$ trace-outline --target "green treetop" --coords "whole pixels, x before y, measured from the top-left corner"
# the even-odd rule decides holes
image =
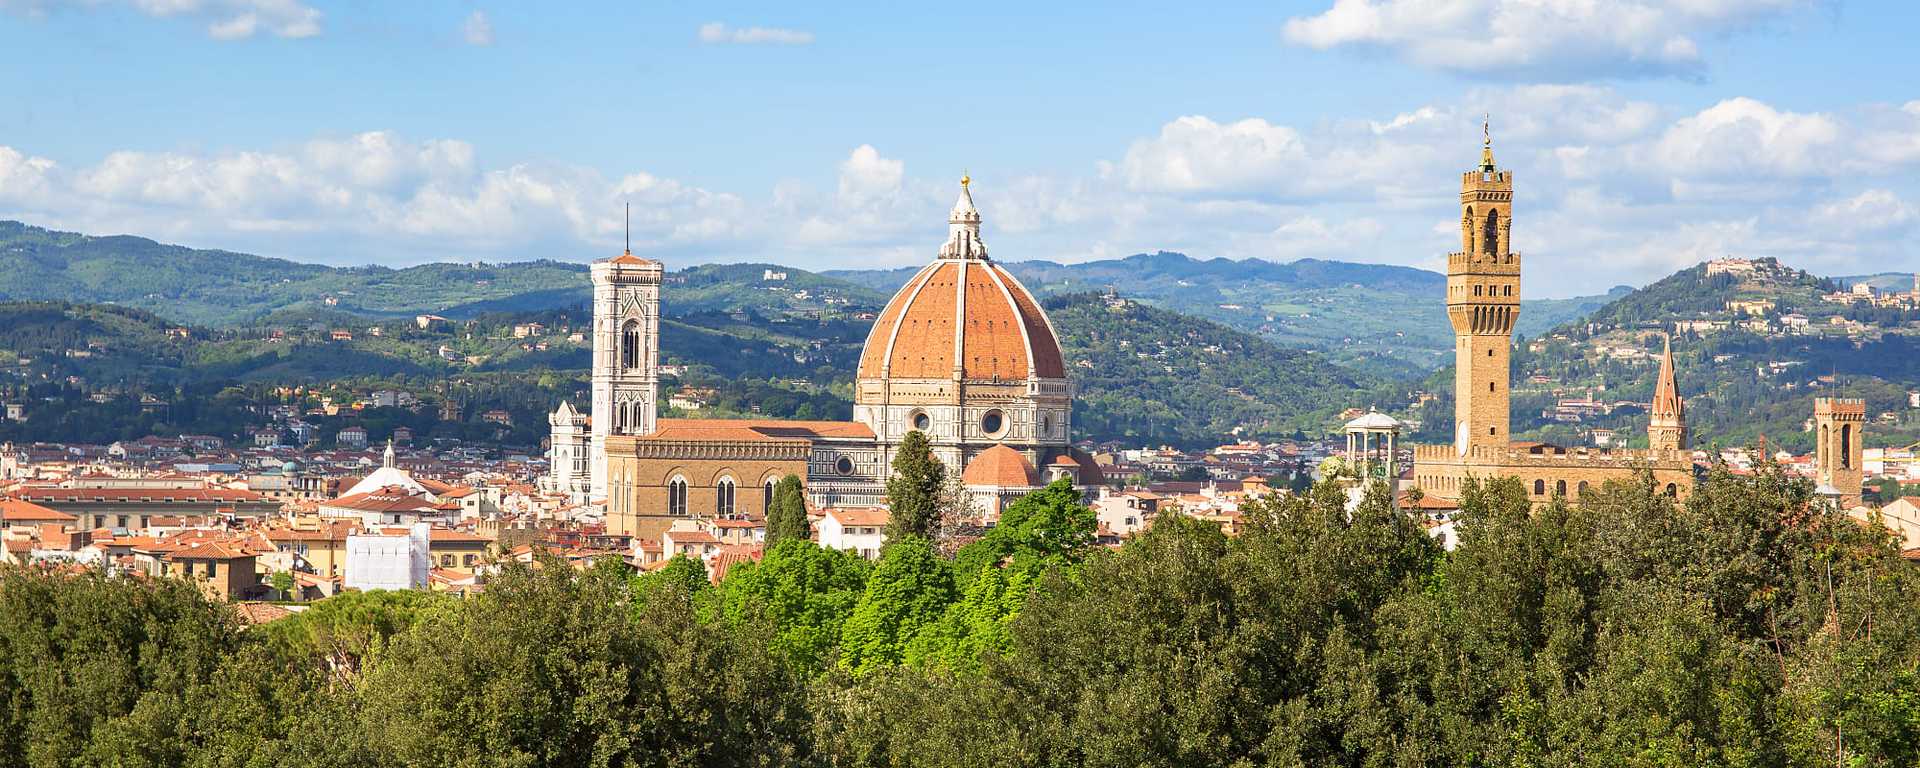
[[[767,511],[766,528],[766,546],[770,549],[780,542],[789,539],[807,540],[811,538],[802,482],[798,476],[789,473],[776,483],[771,504]]]
[[[931,452],[929,442],[924,434],[916,430],[908,433],[898,447],[892,464],[893,474],[887,482],[887,500],[890,517],[886,532],[888,542],[897,541],[911,536],[931,537],[938,527],[946,479],[946,468]]]

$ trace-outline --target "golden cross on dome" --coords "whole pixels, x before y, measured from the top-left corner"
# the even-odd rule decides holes
[[[963,176],[960,182],[963,187],[967,187],[970,183],[970,176],[967,172],[963,172]]]

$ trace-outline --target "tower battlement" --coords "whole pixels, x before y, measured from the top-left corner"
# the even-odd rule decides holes
[[[1448,271],[1450,275],[1458,273],[1493,274],[1519,276],[1521,254],[1517,252],[1510,252],[1497,259],[1463,252],[1455,252],[1448,255]]]
[[[1857,398],[1842,398],[1820,397],[1815,399],[1815,415],[1830,415],[1839,420],[1864,420],[1866,413],[1865,399]]]
[[[1476,171],[1464,171],[1462,181],[1463,195],[1480,192],[1511,195],[1512,171],[1497,170],[1492,172]]]

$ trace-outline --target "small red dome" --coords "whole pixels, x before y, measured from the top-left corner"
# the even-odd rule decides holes
[[[962,478],[962,485],[1006,488],[1027,488],[1040,486],[1038,473],[1022,454],[1006,445],[995,445],[982,452],[966,465]]]

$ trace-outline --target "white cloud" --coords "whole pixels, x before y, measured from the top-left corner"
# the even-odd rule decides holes
[[[117,4],[127,6],[144,15],[157,18],[185,18],[205,23],[208,36],[217,40],[237,40],[251,37],[263,30],[278,37],[294,39],[313,37],[321,33],[321,11],[296,0],[117,0],[0,0],[0,9],[20,13],[32,18],[42,17],[54,10],[92,10]]]
[[[493,26],[488,15],[483,10],[476,10],[466,18],[462,26],[463,38],[467,44],[475,46],[492,46],[496,40]]]
[[[1724,34],[1780,17],[1813,4],[1813,0],[1624,0],[1614,3],[1589,0],[1337,0],[1321,14],[1289,19],[1282,34],[1288,43],[1324,50],[1343,46],[1385,50],[1423,67],[1500,78],[1559,81],[1618,76],[1696,76],[1705,70],[1696,39]]]
[[[0,146],[0,199],[27,200],[35,199],[44,192],[48,174],[56,165],[49,159],[29,156],[11,147]]]
[[[863,205],[899,193],[904,175],[904,163],[898,160],[883,158],[873,146],[863,144],[852,151],[848,159],[841,164],[838,183],[838,193],[842,200],[855,205]]]
[[[1884,189],[1869,189],[1853,197],[1826,203],[1814,209],[1814,223],[1850,234],[1887,233],[1903,229],[1914,223],[1920,214],[1912,204],[1907,203],[1892,191]]]
[[[700,25],[697,36],[701,42],[712,44],[750,44],[806,45],[814,42],[814,34],[806,31],[771,27],[732,27],[719,21]]]
[[[1185,116],[1163,125],[1157,138],[1134,141],[1118,167],[1128,187],[1135,190],[1187,193],[1209,191],[1256,192],[1290,186],[1288,181],[1305,170],[1309,154],[1297,130],[1253,117],[1224,125],[1204,116]]]
[[[1683,176],[1704,178],[1798,176],[1828,173],[1846,163],[1841,144],[1842,125],[1828,115],[1783,112],[1752,98],[1731,98],[1674,123],[1651,148],[1649,159],[1661,170]]]
[[[1426,266],[1458,245],[1458,175],[1479,159],[1481,114],[1492,112],[1496,159],[1517,174],[1514,240],[1528,259],[1528,296],[1586,295],[1620,283],[1641,284],[1701,259],[1725,255],[1772,256],[1821,273],[1850,274],[1920,266],[1911,247],[1920,197],[1920,105],[1874,105],[1803,114],[1746,98],[1687,111],[1658,107],[1593,85],[1478,88],[1387,112],[1293,126],[1256,117],[1177,116],[1082,174],[977,169],[973,189],[995,258],[1073,261],[1169,248],[1202,257],[1290,259],[1304,256]],[[960,168],[915,168],[869,144],[855,144],[828,169],[787,169],[800,180],[831,172],[828,182],[784,180],[762,191],[722,191],[645,172],[523,162],[488,163],[483,149],[457,139],[418,139],[377,131],[264,149],[211,152],[125,151],[59,164],[23,148],[0,147],[0,217],[89,232],[130,232],[208,246],[325,261],[399,263],[438,259],[590,258],[620,247],[622,203],[632,202],[635,248],[679,265],[710,261],[771,260],[808,268],[915,264],[931,257],[943,239]]]

